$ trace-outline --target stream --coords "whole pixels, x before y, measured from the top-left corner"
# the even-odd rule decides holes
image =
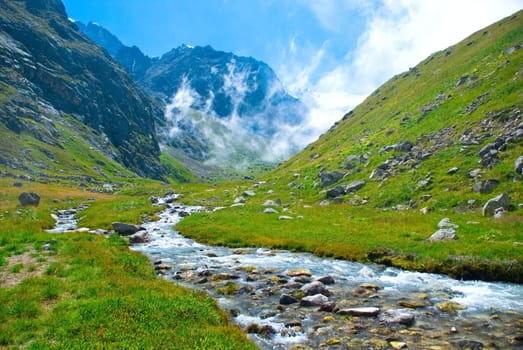
[[[164,202],[161,198],[157,204],[167,207],[159,214],[160,220],[142,224],[149,234],[151,242],[131,245],[131,249],[143,253],[151,260],[156,271],[166,279],[191,289],[205,291],[215,298],[223,309],[229,312],[232,320],[246,331],[260,349],[471,349],[523,349],[523,285],[474,281],[460,281],[442,275],[413,272],[372,264],[364,264],[319,257],[305,253],[293,253],[288,251],[250,248],[234,249],[204,245],[182,236],[172,227],[186,216],[205,209]]]

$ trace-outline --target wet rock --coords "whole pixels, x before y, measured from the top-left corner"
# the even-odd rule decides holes
[[[261,326],[255,323],[251,323],[253,324],[248,325],[246,329],[246,332],[250,334],[257,334],[263,336],[261,337],[269,338],[273,335],[276,334],[276,330],[271,326],[269,325],[265,325]]]
[[[416,300],[402,300],[398,302],[398,306],[399,305],[406,308],[412,309],[423,308],[427,306],[427,305],[425,302]]]
[[[523,176],[523,156],[521,156],[516,159],[514,165],[515,163],[515,168],[514,168],[517,175]]]
[[[456,230],[452,228],[443,228],[445,229],[440,229],[438,230],[428,238],[428,242],[432,242],[449,241],[457,239]]]
[[[129,236],[129,242],[134,244],[141,243],[145,243],[150,241],[150,237],[147,231],[145,230],[141,230]]]
[[[492,179],[490,180],[476,182],[473,186],[473,192],[479,193],[482,194],[486,194],[491,193],[494,189],[499,183],[499,181],[497,180]]]
[[[316,279],[316,281],[318,281],[326,285],[330,285],[335,284],[335,281],[333,277],[331,276],[323,276]]]
[[[286,275],[290,277],[305,276],[312,276],[312,272],[310,270],[306,269],[293,269],[285,272]]]
[[[499,195],[498,196],[487,201],[483,208],[483,216],[493,216],[495,213],[496,209],[501,208],[507,210],[510,204],[510,197],[505,193]]]
[[[300,301],[300,306],[305,307],[316,306],[320,306],[323,304],[329,302],[328,297],[322,294],[315,294],[317,295],[307,296],[303,297]]]
[[[112,225],[112,229],[117,233],[124,236],[128,236],[132,235],[141,230],[143,230],[143,228],[139,226],[132,224],[123,223],[119,222],[113,222]]]
[[[482,350],[484,346],[483,343],[475,341],[469,340],[461,340],[457,342],[459,349],[464,350]]]
[[[439,311],[447,313],[455,313],[459,311],[467,309],[467,307],[456,302],[450,301],[444,301],[446,302],[441,302],[437,304],[436,303],[436,307]]]
[[[392,348],[397,350],[401,349],[405,349],[408,348],[407,343],[398,341],[392,341],[389,343]]]
[[[377,291],[383,289],[383,287],[379,285],[371,283],[363,283],[358,286],[361,288],[363,288],[368,290]]]
[[[400,324],[409,326],[413,324],[415,320],[415,316],[413,313],[400,310],[388,310],[380,315],[380,321],[389,324]]]
[[[328,297],[331,296],[331,292],[325,287],[323,283],[318,281],[314,281],[314,282],[307,284],[300,288],[305,294],[305,295],[309,296],[313,295],[320,294],[324,295]]]
[[[20,194],[18,198],[21,205],[24,206],[38,206],[40,201],[40,197],[38,194],[31,192],[24,192]]]
[[[325,312],[335,312],[336,308],[336,303],[332,301],[325,302],[327,303],[322,304],[318,310],[318,311]]]
[[[298,299],[290,295],[286,294],[282,294],[280,298],[280,299],[279,303],[282,305],[288,305],[299,302],[298,301]]]
[[[349,184],[346,188],[346,192],[349,193],[355,192],[365,186],[366,182],[363,180],[358,180]]]
[[[380,309],[376,307],[362,307],[358,308],[351,308],[341,309],[337,311],[338,314],[343,315],[359,316],[364,317],[375,317],[380,313]]]
[[[332,172],[326,173],[322,172],[319,176],[320,178],[320,186],[323,187],[329,186],[337,182],[344,177],[344,174],[339,172]]]

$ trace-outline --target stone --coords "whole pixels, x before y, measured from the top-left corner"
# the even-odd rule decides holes
[[[145,243],[150,241],[150,237],[147,231],[145,230],[141,230],[129,236],[129,242],[132,243]]]
[[[486,194],[491,193],[494,189],[499,183],[499,181],[497,180],[492,179],[490,180],[476,182],[473,186],[473,192],[479,193],[482,194]]]
[[[335,284],[335,281],[333,277],[331,276],[323,276],[316,279],[316,281],[318,281],[326,285],[330,285]]]
[[[452,175],[456,174],[459,169],[458,167],[454,167],[450,168],[447,172],[448,175]]]
[[[505,212],[506,211],[502,208],[497,208],[495,211],[494,216],[492,216],[496,219],[502,218],[504,216]]]
[[[505,193],[499,195],[498,196],[487,201],[483,208],[482,213],[483,211],[483,216],[494,216],[496,209],[501,208],[508,210],[510,203],[510,197]]]
[[[406,140],[408,141],[403,141],[398,144],[395,146],[395,150],[399,152],[409,152],[413,149],[413,145],[410,141]]]
[[[263,206],[266,207],[278,207],[279,205],[275,201],[271,200],[268,200],[264,202]]]
[[[308,307],[309,306],[320,306],[323,304],[329,302],[328,297],[322,294],[315,294],[317,295],[307,296],[303,297],[300,302],[300,306]]]
[[[398,350],[408,348],[407,344],[404,342],[396,341],[392,341],[389,343],[392,348]]]
[[[329,189],[325,192],[327,198],[336,198],[345,194],[346,192],[346,191],[345,187],[341,186],[336,186],[336,187]]]
[[[438,223],[437,227],[441,229],[446,228],[458,228],[459,226],[455,224],[452,223],[449,218],[444,218]]]
[[[321,305],[318,311],[327,312],[335,312],[336,308],[336,303],[332,301],[329,301]]]
[[[406,308],[412,309],[423,308],[427,306],[427,304],[426,303],[422,301],[410,300],[402,300],[398,302],[398,306],[399,305]]]
[[[328,297],[331,296],[331,292],[327,290],[323,283],[319,281],[315,281],[308,284],[307,284],[300,288],[305,294],[305,295],[309,296],[313,295],[320,294],[324,295]]]
[[[319,174],[320,179],[320,183],[321,187],[324,187],[329,186],[337,182],[344,177],[344,174],[339,172],[333,172],[325,173],[323,172]]]
[[[320,202],[319,205],[322,206],[326,206],[330,205],[330,202],[328,200],[324,200]]]
[[[469,340],[461,340],[457,342],[459,349],[464,350],[482,350],[484,346],[483,343],[475,341]]]
[[[248,190],[243,192],[243,196],[250,197],[252,197],[256,195],[256,193],[255,192],[251,190]]]
[[[282,215],[278,217],[278,220],[292,220],[293,218],[294,217]]]
[[[112,225],[112,229],[117,233],[124,236],[128,236],[132,235],[141,230],[143,230],[144,229],[139,226],[131,224],[117,222],[113,222]]]
[[[514,168],[517,175],[523,176],[523,156],[521,156],[516,159],[514,165],[515,163],[515,168]]]
[[[358,180],[351,183],[346,187],[345,191],[348,193],[356,192],[357,191],[363,187],[367,183],[363,180]]]
[[[453,228],[444,228],[438,230],[428,238],[428,241],[431,242],[448,241],[457,239],[456,230]]]
[[[413,313],[400,310],[388,310],[380,315],[380,321],[389,324],[400,324],[409,326],[413,324],[415,320],[415,316]]]
[[[234,200],[234,203],[237,204],[241,203],[245,203],[246,199],[242,196],[238,197],[237,196]]]
[[[437,304],[436,303],[436,307],[439,311],[447,313],[455,313],[459,311],[467,309],[467,307],[456,302],[450,301],[444,301],[446,302],[441,302]]]
[[[37,206],[39,205],[40,197],[38,194],[31,192],[24,192],[20,194],[18,198],[21,205],[24,206]]]
[[[272,208],[265,208],[263,212],[263,213],[268,214],[277,214],[278,212],[278,211]]]
[[[478,156],[479,154],[480,158],[484,158],[489,155],[492,150],[496,150],[496,146],[494,143],[490,143],[486,145],[480,150]]]
[[[359,316],[366,317],[375,317],[379,314],[380,310],[379,308],[375,307],[361,307],[359,308],[353,308],[341,309],[337,311],[338,314],[343,315]]]
[[[20,188],[24,186],[23,185],[21,182],[14,182],[13,185],[13,187],[16,187]]]
[[[290,277],[307,276],[309,277],[313,275],[312,274],[310,270],[306,269],[292,269],[294,270],[289,270],[285,272],[286,275]]]
[[[358,286],[361,288],[363,288],[369,290],[377,291],[381,289],[383,289],[383,287],[379,285],[371,283],[363,283]]]
[[[286,294],[282,294],[280,297],[280,299],[279,303],[282,305],[288,305],[299,302],[298,301],[298,299],[290,295]]]
[[[432,209],[428,207],[424,207],[420,209],[420,213],[424,215],[426,215],[432,211]]]

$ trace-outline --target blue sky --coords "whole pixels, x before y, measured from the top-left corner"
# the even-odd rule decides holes
[[[63,0],[69,17],[84,22],[95,21],[111,31],[126,45],[136,45],[149,56],[158,56],[181,44],[198,45],[210,45],[217,49],[255,58],[267,62],[276,72],[288,90],[308,104],[311,111],[306,128],[315,130],[315,137],[323,132],[389,78],[415,65],[433,52],[444,49],[480,29],[523,8],[523,0],[88,0]]]

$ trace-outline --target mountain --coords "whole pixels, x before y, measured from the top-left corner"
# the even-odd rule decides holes
[[[10,169],[50,174],[77,173],[100,175],[103,171],[122,175],[128,172],[126,168],[143,177],[162,178],[166,173],[160,162],[160,152],[155,124],[156,119],[162,119],[162,108],[138,88],[131,77],[104,51],[78,30],[77,26],[69,21],[63,4],[58,0],[2,1],[0,11],[0,132],[3,137],[0,143],[0,163]]]
[[[209,46],[204,47],[183,45],[170,51],[159,58],[151,58],[145,55],[136,47],[121,46],[118,51],[114,53],[115,44],[105,39],[114,36],[109,32],[98,25],[91,23],[87,25],[79,24],[79,28],[107,50],[134,78],[145,91],[153,95],[166,106],[165,111],[164,123],[162,127],[163,143],[170,146],[177,156],[185,159],[194,166],[194,161],[228,167],[232,166],[249,165],[260,160],[271,162],[281,161],[299,150],[300,145],[292,145],[287,149],[275,149],[279,137],[288,137],[281,132],[300,124],[307,112],[306,107],[297,99],[288,94],[274,72],[267,64],[249,57],[242,57],[229,53],[215,50]]]
[[[520,156],[523,156],[523,49],[523,11],[473,34],[462,42],[431,55],[416,66],[395,76],[376,90],[361,104],[347,114],[317,141],[279,167],[274,176],[289,183],[293,182],[321,198],[352,203],[385,208],[452,208],[457,211],[476,210],[495,194],[508,193],[514,206],[523,202],[523,187]],[[361,181],[361,189],[346,189],[356,181]],[[303,174],[299,182],[293,178],[293,173]]]

